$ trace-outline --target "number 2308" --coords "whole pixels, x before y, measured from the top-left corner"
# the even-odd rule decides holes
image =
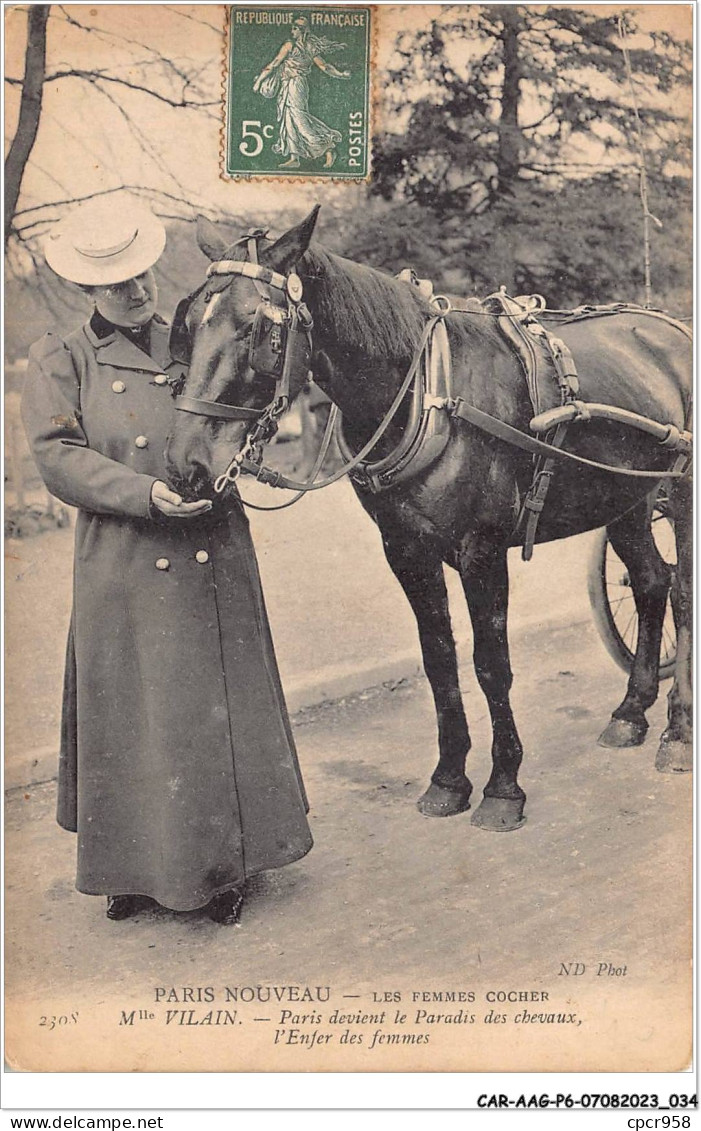
[[[75,1024],[78,1022],[79,1013],[76,1011],[69,1014],[45,1016],[41,1016],[39,1023],[40,1027],[45,1027],[51,1030]]]

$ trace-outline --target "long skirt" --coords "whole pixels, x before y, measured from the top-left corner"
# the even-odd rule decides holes
[[[300,859],[313,845],[306,817],[307,803],[281,686],[256,562],[245,517],[238,508],[221,521],[199,520],[171,525],[79,513],[76,535],[74,609],[67,651],[59,781],[58,822],[78,835],[77,889],[88,894],[144,894],[177,911],[204,906],[215,894],[239,885],[250,875]]]

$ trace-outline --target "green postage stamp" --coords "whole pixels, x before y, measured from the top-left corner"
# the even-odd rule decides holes
[[[371,9],[362,7],[255,7],[233,6],[229,10],[229,34],[227,58],[225,122],[226,175],[237,177],[271,176],[362,180],[369,176],[370,146],[369,130],[370,95]]]

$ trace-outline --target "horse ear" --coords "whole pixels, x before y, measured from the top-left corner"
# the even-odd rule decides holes
[[[266,257],[270,260],[276,269],[284,272],[294,267],[307,250],[314,230],[321,205],[317,204],[310,213],[302,222],[285,233],[268,249]]]
[[[196,222],[196,236],[199,247],[211,261],[216,262],[223,259],[228,245],[218,234],[213,224],[204,216],[198,214]]]

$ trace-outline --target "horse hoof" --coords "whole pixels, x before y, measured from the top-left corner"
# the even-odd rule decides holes
[[[451,788],[431,783],[428,789],[417,802],[417,807],[422,815],[429,817],[450,817],[466,811],[470,808],[470,797],[472,790],[472,784],[466,780],[465,786],[457,788]]]
[[[519,828],[525,823],[526,819],[523,815],[526,797],[513,799],[489,797],[485,796],[472,817],[471,823],[476,826],[491,831],[511,831]]]
[[[646,723],[634,722],[626,719],[612,718],[602,734],[598,739],[598,744],[603,747],[612,748],[623,748],[641,745],[645,739],[648,727]]]
[[[680,773],[693,771],[693,743],[663,738],[660,744],[656,757],[655,768],[661,773]]]

